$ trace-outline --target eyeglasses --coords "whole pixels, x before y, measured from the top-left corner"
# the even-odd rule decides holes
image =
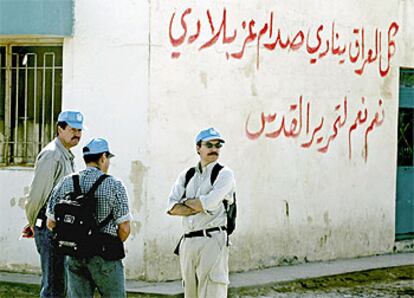
[[[214,144],[210,142],[207,142],[202,145],[204,145],[208,148],[210,149],[214,147],[218,149],[222,147],[223,146],[222,143],[218,142],[220,143],[216,143]]]

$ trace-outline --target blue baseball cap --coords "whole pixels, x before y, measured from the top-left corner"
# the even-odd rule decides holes
[[[199,132],[196,137],[196,144],[202,141],[218,140],[223,143],[225,142],[221,135],[217,130],[212,127],[206,129],[204,129]]]
[[[68,110],[67,111],[63,111],[59,114],[58,118],[58,122],[65,122],[70,126],[77,129],[86,129],[86,128],[83,124],[83,122],[84,118],[82,113],[78,111],[74,111]]]
[[[110,152],[108,143],[105,139],[101,138],[92,138],[83,148],[83,156],[91,155],[94,154],[98,154],[106,152],[110,153],[108,157],[111,157],[116,156]]]

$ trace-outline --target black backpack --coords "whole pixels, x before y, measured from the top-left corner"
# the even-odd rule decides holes
[[[112,218],[112,213],[99,224],[96,219],[96,202],[94,194],[99,185],[109,176],[105,174],[100,176],[87,193],[82,193],[79,183],[79,175],[76,174],[72,176],[74,191],[65,195],[64,199],[57,202],[54,208],[56,224],[54,231],[54,244],[60,254],[78,257],[89,257],[99,254],[100,249],[97,239],[100,229],[109,223]]]
[[[226,227],[227,235],[231,235],[235,229],[236,227],[237,208],[236,201],[236,195],[237,194],[233,193],[233,199],[234,199],[232,204],[228,204],[228,200],[223,200],[223,203],[226,211],[227,217],[227,225]],[[210,182],[212,187],[219,173],[223,168],[223,166],[218,163],[214,165],[210,178]],[[184,188],[186,188],[189,182],[194,175],[195,173],[195,167],[191,167],[186,173],[185,179]],[[187,196],[186,195],[186,191],[184,191],[183,197]]]

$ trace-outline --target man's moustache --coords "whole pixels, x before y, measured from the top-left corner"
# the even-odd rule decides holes
[[[219,156],[218,155],[218,153],[214,152],[210,153],[209,152],[208,156],[213,155]]]

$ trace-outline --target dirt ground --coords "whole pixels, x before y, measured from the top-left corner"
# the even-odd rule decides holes
[[[265,287],[248,289],[243,289],[235,291],[231,291],[229,297],[235,298],[241,297],[245,298],[254,297],[276,297],[291,298],[295,297],[310,298],[333,298],[346,297],[350,298],[363,297],[372,298],[387,297],[394,298],[414,297],[414,266],[405,266],[374,270],[315,279],[303,280]]]
[[[286,298],[300,297],[303,298],[354,298],[358,297],[375,298],[387,297],[396,298],[414,297],[414,266],[404,266],[398,267],[374,270],[315,279],[301,280],[285,283],[280,283],[272,286],[243,289],[231,289],[229,293],[229,298],[277,297]],[[0,283],[0,297],[38,297],[39,290],[39,286],[4,283]],[[128,297],[144,298],[161,297],[159,296],[132,294],[128,294]]]

